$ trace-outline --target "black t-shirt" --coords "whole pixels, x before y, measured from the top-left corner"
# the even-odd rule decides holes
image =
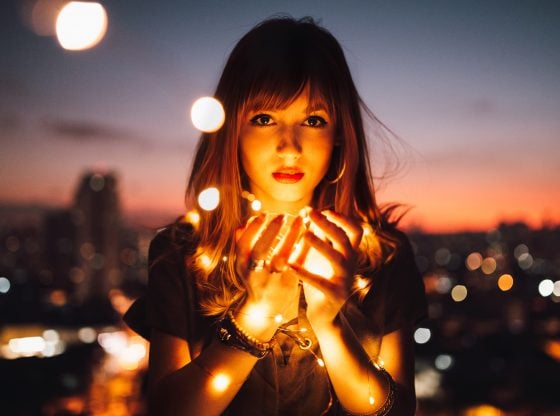
[[[149,278],[147,295],[136,301],[124,317],[130,327],[148,339],[151,328],[188,341],[192,358],[196,357],[214,336],[216,319],[205,316],[199,311],[194,273],[187,269],[185,258],[196,251],[196,241],[192,227],[187,223],[160,231],[152,240],[149,251]],[[273,352],[257,362],[251,374],[224,414],[229,415],[262,415],[266,414],[293,415],[339,414],[340,410],[325,369],[317,365],[317,358],[321,355],[318,343],[305,315],[306,305],[303,287],[299,305],[298,324],[310,328],[305,336],[313,343],[309,350],[300,349],[292,338],[279,333]],[[361,340],[371,358],[377,360],[383,335],[408,325],[413,325],[426,316],[427,307],[422,278],[416,267],[410,243],[404,234],[398,233],[398,248],[393,258],[374,273],[373,282],[363,302],[352,296],[343,307],[344,320]]]

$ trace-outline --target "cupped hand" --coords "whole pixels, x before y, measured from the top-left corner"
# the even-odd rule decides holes
[[[288,266],[288,260],[293,250],[294,245],[299,238],[303,228],[303,222],[301,217],[290,218],[281,214],[268,219],[266,215],[261,214],[250,221],[238,236],[236,246],[236,272],[245,280],[247,287],[247,299],[239,309],[238,314],[245,315],[256,308],[268,318],[283,314],[293,297],[297,296],[298,278],[291,273],[286,273]],[[256,264],[263,267],[250,267]]]
[[[363,231],[361,226],[356,222],[334,211],[327,211],[319,212],[312,209],[309,213],[312,226],[302,235],[303,243],[306,247],[301,255],[289,264],[290,268],[306,285],[306,295],[308,306],[307,315],[312,325],[327,325],[332,323],[344,303],[351,294],[357,265],[358,249]],[[320,270],[325,267],[319,267],[311,261],[305,261],[311,249],[317,250],[320,258],[315,257],[315,263],[327,261],[330,266],[329,276],[321,275]]]

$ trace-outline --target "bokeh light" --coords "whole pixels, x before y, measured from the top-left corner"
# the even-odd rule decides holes
[[[201,97],[195,101],[191,108],[191,120],[194,126],[200,131],[210,133],[217,131],[221,128],[225,120],[225,113],[222,104],[216,99],[212,97]]]
[[[550,296],[553,292],[555,288],[554,282],[552,280],[548,279],[544,279],[539,283],[538,288],[539,293],[542,297],[546,297]]]
[[[496,270],[497,264],[496,260],[492,257],[488,257],[483,260],[481,265],[480,267],[483,273],[487,275],[489,275],[495,272]]]
[[[262,203],[258,200],[256,199],[251,202],[251,206],[252,210],[256,211],[260,211],[262,207]]]
[[[480,266],[481,268],[483,258],[481,254],[477,252],[473,252],[468,255],[465,262],[468,269],[468,270],[472,271],[477,270]]]
[[[527,252],[520,254],[518,258],[517,257],[518,264],[521,269],[526,270],[530,269],[534,262],[533,258],[531,254]]]
[[[436,368],[439,370],[445,370],[449,369],[452,365],[454,360],[453,361],[453,357],[447,354],[441,354],[436,357],[436,358],[434,363]]]
[[[7,293],[10,289],[11,285],[9,280],[5,277],[0,277],[0,293]]]
[[[451,295],[452,299],[456,302],[461,302],[465,300],[467,296],[468,292],[466,286],[462,285],[456,285],[451,291]]]
[[[422,327],[419,328],[418,327],[414,333],[414,338],[415,342],[419,344],[423,344],[427,343],[430,339],[431,337],[431,333],[430,329]]]
[[[217,208],[219,204],[220,200],[220,194],[218,189],[214,187],[211,187],[204,190],[199,194],[198,199],[198,203],[201,208],[207,211],[211,211]]]
[[[93,2],[84,2],[72,1],[63,7],[59,14],[56,21],[56,32],[59,43],[64,49],[69,50],[76,51],[88,49],[93,47],[99,43],[105,35],[107,28],[107,13],[101,4]]]
[[[514,281],[513,277],[509,274],[504,274],[499,277],[499,278],[497,283],[500,290],[503,291],[508,291],[513,287]]]

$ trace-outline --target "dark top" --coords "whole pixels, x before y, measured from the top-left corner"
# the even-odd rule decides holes
[[[317,365],[317,359],[321,354],[317,341],[305,314],[306,309],[305,294],[302,286],[298,318],[281,326],[285,330],[277,333],[273,352],[257,362],[246,382],[223,415],[331,415],[342,414],[324,367]],[[178,226],[172,233],[170,227],[160,231],[151,242],[149,253],[149,278],[147,295],[136,301],[125,315],[125,323],[148,340],[151,328],[189,341],[191,357],[196,357],[214,336],[216,319],[203,316],[199,311],[193,273],[185,268],[185,256],[191,255],[197,250],[192,228],[187,224]],[[392,260],[375,272],[372,285],[362,303],[352,296],[343,307],[344,322],[358,335],[371,358],[377,359],[383,335],[409,324],[415,324],[426,316],[427,308],[422,278],[416,267],[410,243],[404,234],[399,233],[400,242],[398,250]],[[304,334],[290,331],[290,325],[297,324],[308,329]],[[304,346],[310,342],[311,346],[306,350],[297,344]]]

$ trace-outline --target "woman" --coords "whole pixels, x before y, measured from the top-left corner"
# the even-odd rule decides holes
[[[376,204],[361,111],[363,107],[341,48],[333,36],[310,19],[275,18],[260,23],[240,40],[228,59],[214,96],[222,102],[227,116],[223,129],[200,137],[187,190],[187,206],[195,207],[198,194],[208,187],[219,187],[221,204],[213,211],[199,211],[159,233],[150,246],[150,272],[144,331],[150,339],[149,405],[153,414],[216,415],[414,414],[415,405],[412,327],[426,312],[423,288],[408,241]],[[143,303],[138,301],[126,316],[127,323],[140,331]],[[257,199],[262,206],[259,216],[252,211],[248,202]]]

